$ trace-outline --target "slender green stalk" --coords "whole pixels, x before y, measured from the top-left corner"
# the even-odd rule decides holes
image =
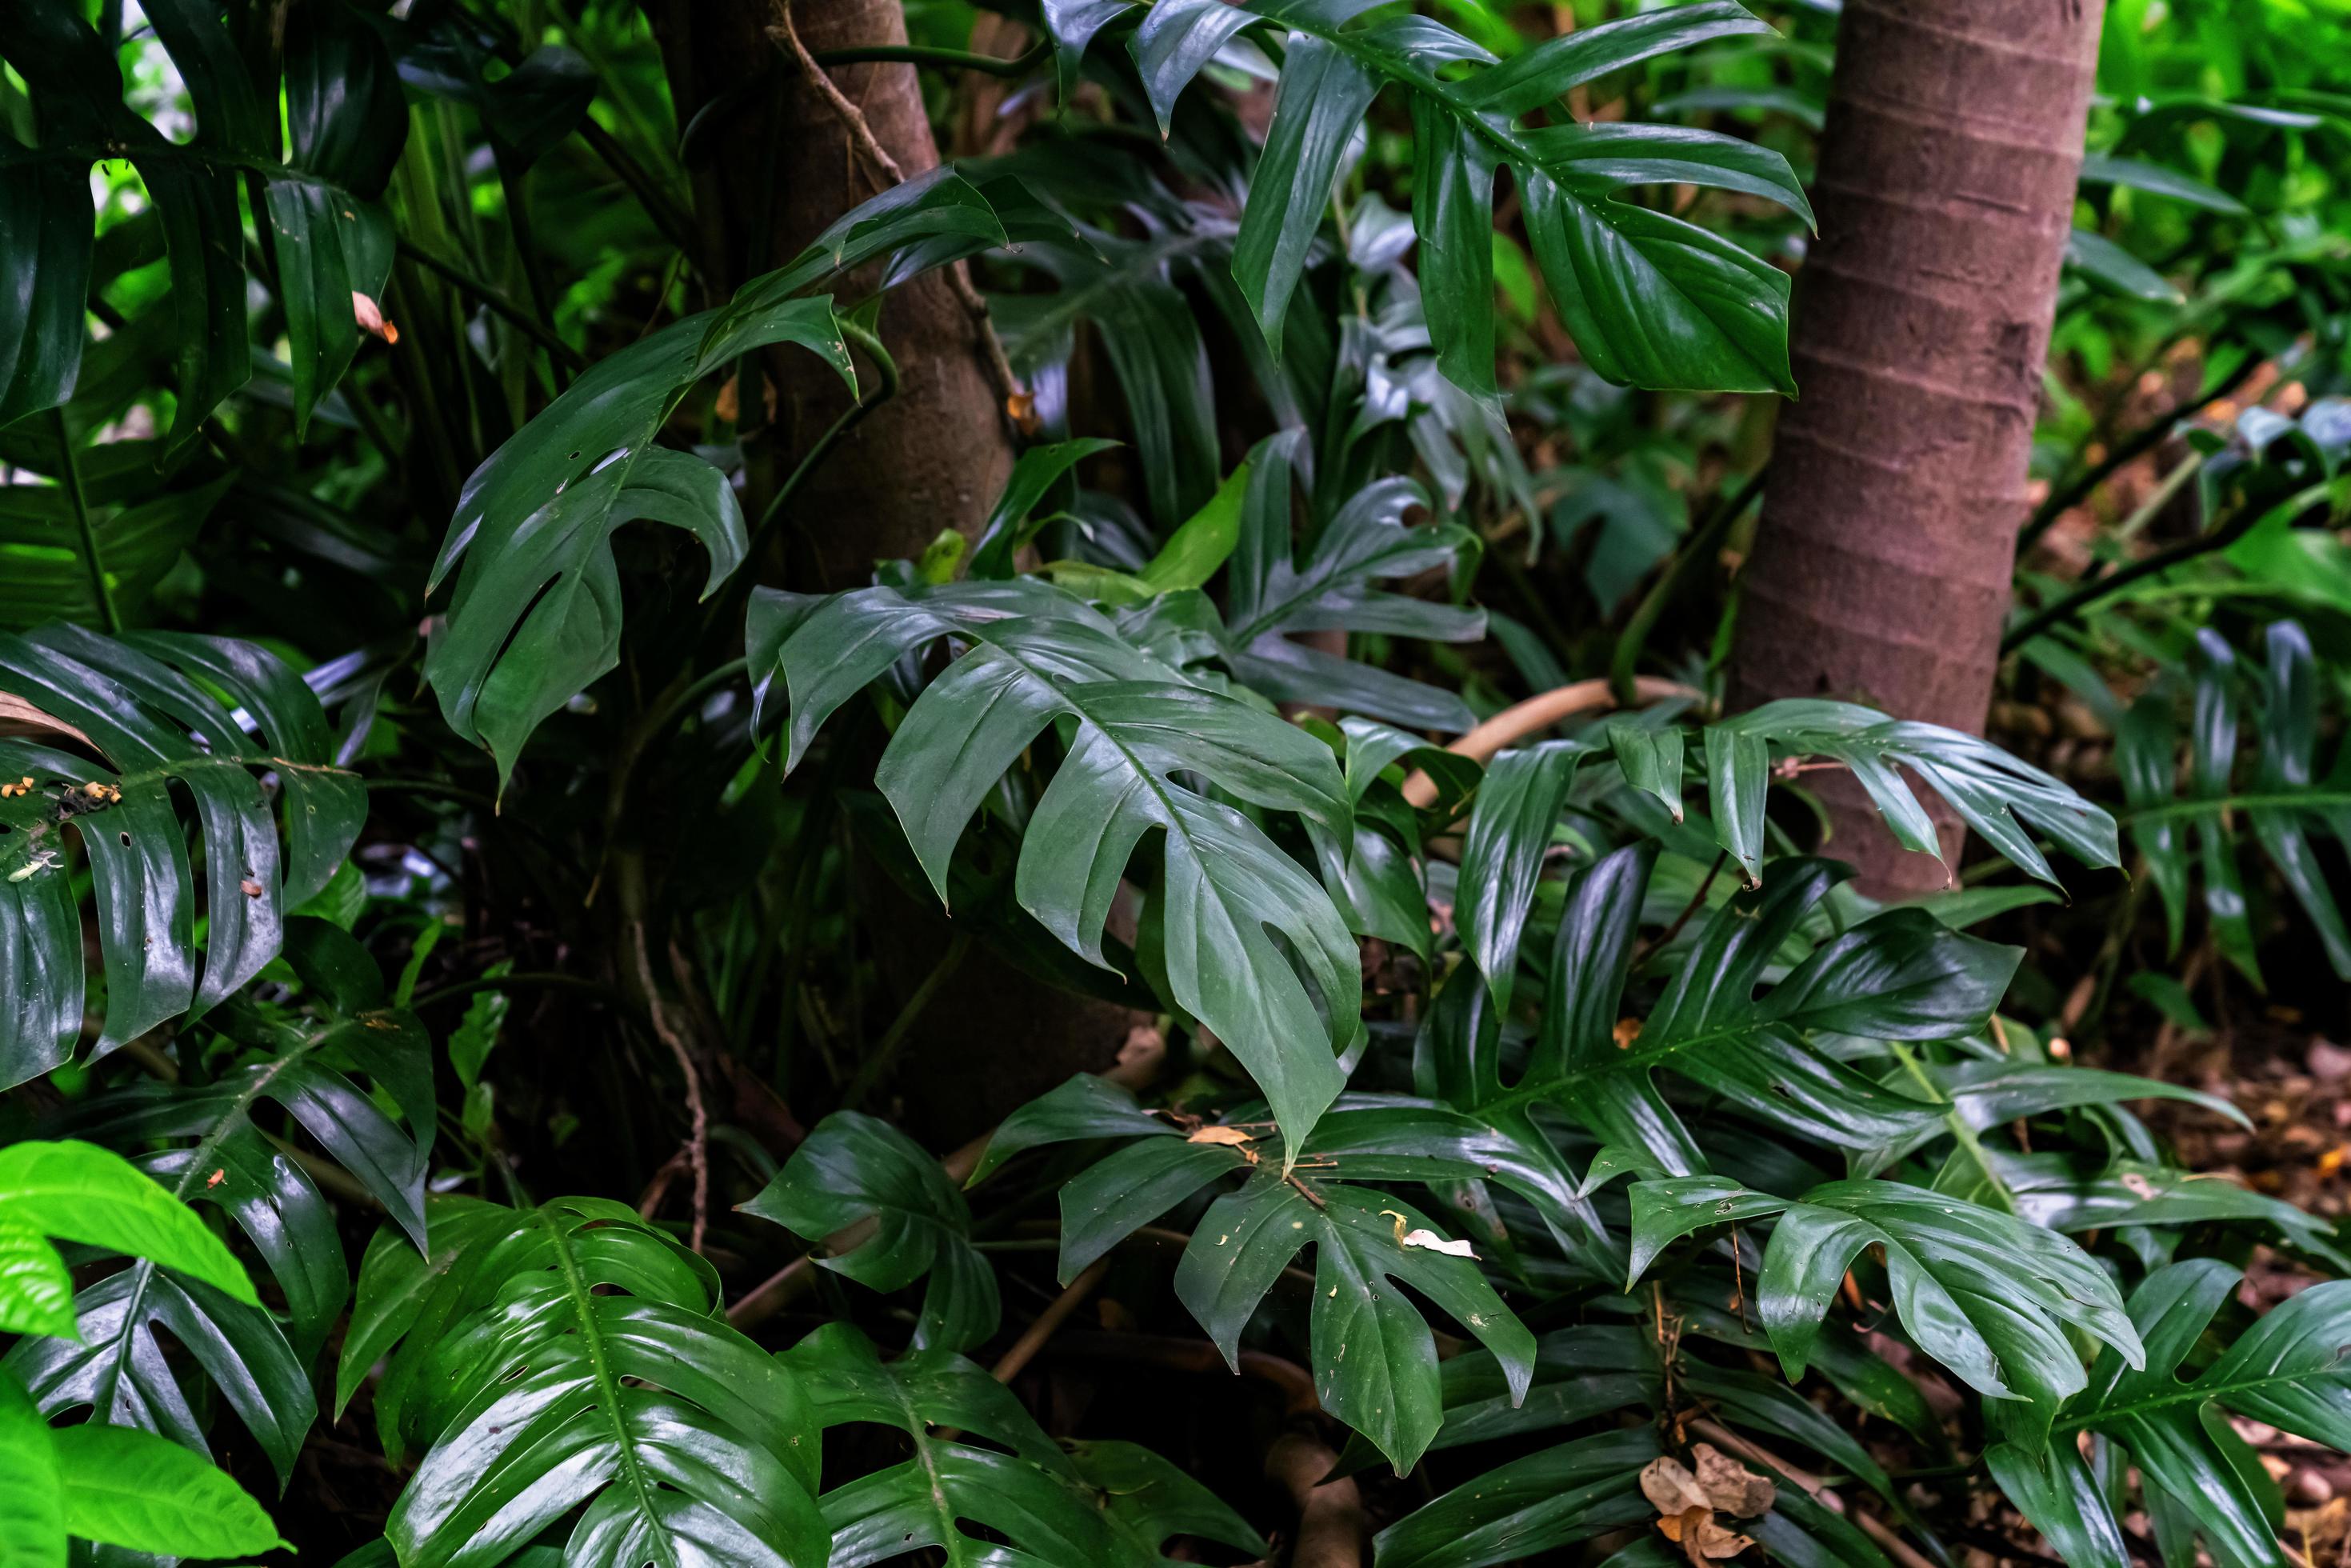
[[[464,269],[402,236],[397,243],[399,255],[430,270],[521,330],[564,364],[574,370],[584,368],[588,362],[585,356],[488,283],[472,276]]]
[[[873,361],[881,384],[874,396],[862,397],[830,426],[798,464],[766,507],[752,535],[754,541],[776,521],[800,484],[858,423],[876,408],[896,395],[900,383],[898,368],[876,335],[844,318],[839,322],[846,340]]]
[[[1635,699],[1635,681],[1638,662],[1650,634],[1665,611],[1679,597],[1701,566],[1717,553],[1720,539],[1761,494],[1767,470],[1760,468],[1718,506],[1684,543],[1665,573],[1658,578],[1634,613],[1617,641],[1611,671],[1611,688],[1620,705],[1631,706]]]
[[[102,561],[95,525],[81,478],[77,454],[62,407],[50,410],[60,458],[60,476],[78,526],[79,551],[89,576],[93,601],[103,629],[110,635],[119,634],[123,628]]]
[[[995,57],[969,51],[919,46],[874,46],[811,52],[820,66],[830,67],[865,63],[906,63],[945,69],[959,69],[1011,78],[1027,73],[1050,57],[1050,41],[1042,39],[1019,56],[1008,57]]]
[[[869,1053],[842,1096],[845,1108],[857,1109],[886,1076],[914,1026],[958,969],[971,948],[972,939],[967,930],[957,930],[934,967],[909,997],[880,1040]]]
[[[2296,512],[2322,498],[2329,487],[2324,485],[2308,488],[2273,507],[2244,506],[2206,533],[2165,549],[2103,578],[2083,583],[2018,624],[2003,636],[2000,651],[2003,656],[2046,631],[2071,619],[2131,584],[2198,558],[2227,549],[2247,534],[2260,521],[2281,511]]]
[[[1956,1142],[1976,1166],[2001,1210],[2014,1213],[2013,1196],[1992,1166],[1979,1135],[1941,1089],[1926,1071],[1914,1052],[1904,1042],[1888,1041],[1889,1047],[1907,1074],[1935,1103],[1945,1107],[1944,1123]]]

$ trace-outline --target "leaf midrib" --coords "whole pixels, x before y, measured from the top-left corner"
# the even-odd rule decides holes
[[[2183,1404],[2217,1401],[2226,1405],[2229,1396],[2276,1385],[2305,1382],[2313,1378],[2330,1375],[2328,1368],[2313,1371],[2277,1374],[2210,1387],[2199,1383],[2179,1385],[2176,1391],[2158,1395],[2126,1405],[2060,1418],[2053,1427],[2058,1431],[2074,1430],[2141,1416],[2147,1412]],[[2331,1374],[2339,1378],[2345,1375],[2339,1370]]]
[[[593,1308],[594,1298],[570,1244],[570,1233],[553,1220],[543,1209],[535,1209],[529,1218],[549,1233],[578,1321],[581,1343],[587,1353],[598,1393],[598,1406],[605,1415],[613,1437],[618,1465],[648,1526],[652,1547],[666,1568],[679,1568],[679,1562],[655,1513],[650,1485],[633,1447],[620,1396],[621,1392]]]
[[[249,1120],[250,1109],[286,1070],[315,1049],[324,1033],[308,1038],[253,1073],[250,1082],[227,1103],[220,1116],[191,1149],[189,1161],[180,1178],[166,1189],[174,1200],[186,1205],[200,1175],[205,1171],[214,1152],[239,1124]],[[112,1409],[117,1386],[133,1339],[144,1321],[143,1303],[161,1265],[149,1259],[137,1259],[132,1266],[133,1283],[125,1301],[120,1333],[115,1337],[93,1397],[93,1406],[100,1412]]]

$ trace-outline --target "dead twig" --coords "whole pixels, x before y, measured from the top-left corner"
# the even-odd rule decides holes
[[[853,147],[876,176],[891,184],[904,183],[906,176],[903,167],[880,142],[862,109],[844,94],[800,38],[792,18],[790,0],[773,0],[774,21],[767,30],[771,39],[785,50],[845,130]],[[995,329],[987,305],[972,282],[964,262],[956,261],[946,268],[947,285],[972,324],[981,357],[998,394],[1001,414],[1017,431],[1027,396]]]
[[[1482,763],[1510,745],[1579,714],[1608,712],[1618,705],[1607,679],[1591,679],[1556,688],[1504,709],[1452,742],[1446,750]],[[1635,683],[1635,700],[1646,704],[1673,699],[1701,699],[1703,695],[1693,688],[1657,677],[1641,676]],[[1402,793],[1417,809],[1434,804],[1437,787],[1425,771],[1415,770],[1405,781]]]
[[[704,1249],[708,1219],[708,1121],[698,1072],[690,1048],[670,1022],[652,971],[643,924],[632,922],[632,934],[640,982],[643,988],[649,1019],[655,1033],[674,1057],[684,1076],[690,1119],[690,1130],[686,1151],[693,1177],[693,1207],[689,1246],[698,1255]]]

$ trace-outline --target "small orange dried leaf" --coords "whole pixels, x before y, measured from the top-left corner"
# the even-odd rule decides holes
[[[1218,1125],[1203,1125],[1191,1132],[1186,1141],[1196,1144],[1238,1146],[1254,1142],[1253,1135],[1236,1127]]]

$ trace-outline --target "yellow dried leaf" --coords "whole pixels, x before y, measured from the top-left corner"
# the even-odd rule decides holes
[[[1193,1131],[1186,1139],[1187,1143],[1235,1146],[1245,1145],[1254,1141],[1251,1134],[1235,1127],[1211,1124],[1199,1127]]]

